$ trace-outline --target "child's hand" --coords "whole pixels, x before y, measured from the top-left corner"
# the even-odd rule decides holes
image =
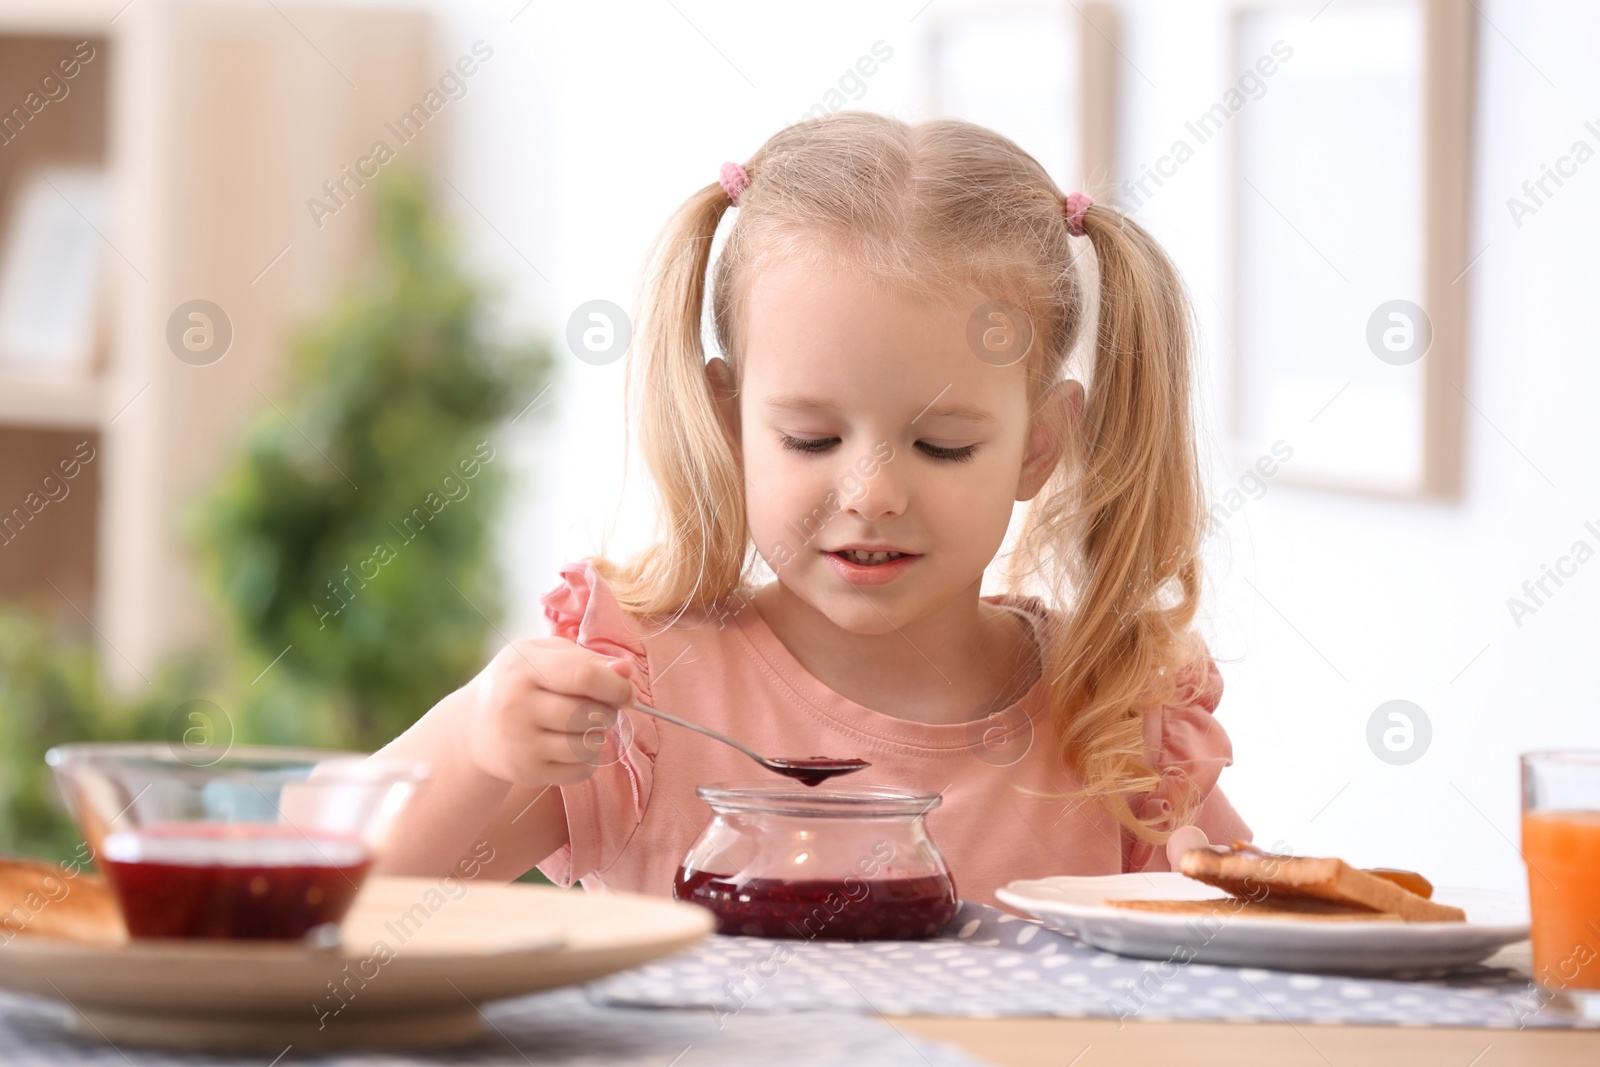
[[[561,637],[517,641],[503,648],[467,687],[467,743],[473,759],[482,771],[498,779],[533,788],[575,784],[592,775],[597,768],[605,731],[615,725],[619,708],[635,699],[626,661],[609,659]]]

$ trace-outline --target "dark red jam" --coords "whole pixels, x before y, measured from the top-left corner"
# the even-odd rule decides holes
[[[116,895],[131,937],[267,939],[297,939],[319,925],[341,921],[372,864],[371,856],[359,840],[303,835],[292,828],[260,824],[170,823],[109,835],[99,858]]]
[[[867,761],[853,758],[847,759],[837,759],[820,757],[797,759],[772,759],[767,762],[776,772],[796,779],[806,786],[815,786],[832,777],[861,770],[871,766]]]
[[[721,875],[680,869],[674,883],[676,898],[705,906],[717,916],[719,934],[793,939],[864,940],[910,940],[930,937],[942,931],[955,916],[958,901],[951,877],[942,874],[900,878],[791,881]]]

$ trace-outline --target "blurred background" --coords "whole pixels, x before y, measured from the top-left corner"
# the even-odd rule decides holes
[[[699,0],[572,4],[524,0],[375,4],[232,0],[10,0],[0,18],[0,849],[66,856],[74,843],[41,771],[47,745],[85,737],[378,746],[476,670],[497,643],[547,632],[538,602],[565,561],[641,548],[653,534],[650,490],[626,448],[621,359],[647,245],[678,203],[787,124],[846,108],[977,120],[1019,140],[1059,181],[1122,207],[1166,244],[1190,288],[1202,341],[1201,421],[1212,494],[1206,632],[1228,683],[1220,715],[1236,746],[1223,786],[1265,846],[1422,870],[1435,881],[1526,892],[1518,845],[1518,752],[1600,744],[1592,668],[1600,623],[1600,492],[1593,409],[1600,378],[1591,316],[1600,216],[1600,69],[1591,61],[1600,8],[1551,0],[992,2],[746,5]]]

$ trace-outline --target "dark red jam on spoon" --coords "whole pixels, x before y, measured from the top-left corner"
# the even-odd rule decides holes
[[[796,779],[808,786],[815,786],[832,777],[855,772],[871,766],[869,762],[858,759],[837,759],[817,757],[798,759],[769,759],[765,761],[767,767],[776,772]]]

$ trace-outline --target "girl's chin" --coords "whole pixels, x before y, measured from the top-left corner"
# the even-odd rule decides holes
[[[828,572],[826,563],[811,573],[800,575],[787,571],[781,573],[777,584],[781,589],[781,595],[791,603],[785,614],[803,621],[809,616],[812,624],[825,621],[839,630],[865,637],[893,634],[900,627],[914,620],[915,610],[908,611],[898,591],[891,592],[883,587],[862,589],[850,587]]]
[[[927,590],[898,582],[885,585],[861,587],[848,585],[828,574],[820,574],[821,581],[808,592],[807,601],[839,629],[864,637],[892,635],[920,621],[934,610],[935,605],[927,600]]]
[[[882,637],[896,634],[903,623],[892,613],[886,613],[875,610],[874,606],[861,603],[859,601],[854,606],[841,602],[835,605],[833,610],[825,610],[821,613],[839,630],[857,637]]]

